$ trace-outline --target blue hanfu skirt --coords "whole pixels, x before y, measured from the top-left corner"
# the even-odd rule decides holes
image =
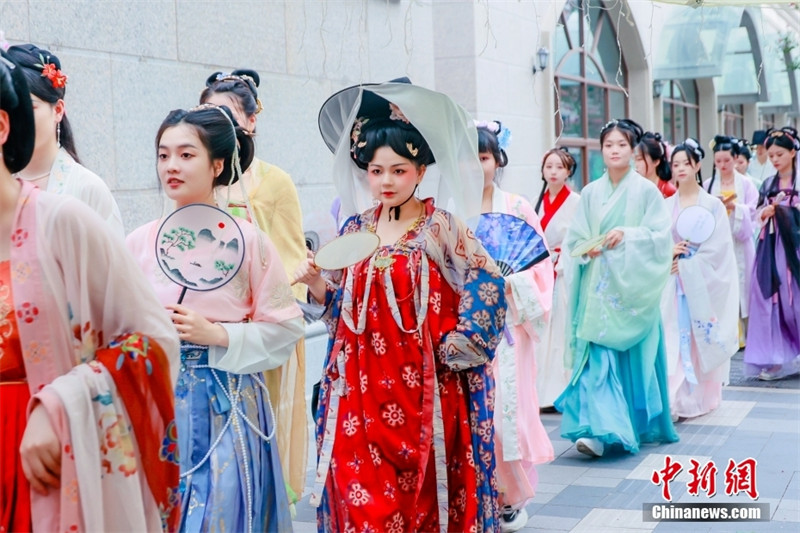
[[[679,440],[671,419],[669,403],[668,375],[666,365],[666,354],[662,328],[659,321],[642,341],[625,351],[619,351],[594,343],[588,343],[588,359],[585,365],[576,368],[572,381],[553,405],[562,413],[561,436],[574,441],[583,437],[597,438],[607,447],[617,445],[632,453],[637,453],[641,443],[660,442],[675,442]]]
[[[291,516],[276,443],[272,438],[274,423],[266,389],[259,374],[233,374],[208,367],[208,347],[181,343],[181,367],[176,389],[176,420],[180,456],[182,505],[181,532],[229,531],[234,532],[283,532],[292,530]]]

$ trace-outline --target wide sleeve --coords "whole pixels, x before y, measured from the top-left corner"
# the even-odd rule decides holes
[[[506,308],[505,281],[496,265],[480,243],[460,220],[448,213],[437,209],[426,233],[426,252],[439,267],[448,283],[459,295],[458,322],[456,329],[446,334],[439,349],[444,350],[446,363],[452,370],[461,370],[481,365],[492,359],[505,324]]]
[[[669,275],[672,250],[672,240],[670,234],[671,220],[663,198],[657,188],[642,180],[630,183],[626,198],[621,198],[615,212],[608,214],[601,225],[603,233],[617,228],[623,232],[622,242],[612,249],[604,249],[598,258],[592,260],[582,275],[589,278],[580,287],[585,293],[577,296],[582,308],[578,326],[577,335],[586,340],[623,351],[638,343],[652,329],[654,321],[658,320],[661,295]]]
[[[79,345],[78,349],[83,361],[93,360],[95,350],[103,347],[110,341],[126,333],[140,333],[156,341],[167,355],[172,381],[176,380],[179,362],[179,343],[175,329],[139,267],[125,247],[124,241],[101,229],[105,223],[96,213],[77,202],[62,202],[49,219],[45,230],[49,235],[47,240],[63,277],[63,282],[66,289],[70,324]]]
[[[742,176],[741,180],[744,193],[744,197],[735,202],[730,223],[732,235],[735,240],[740,242],[751,241],[753,237],[755,216],[759,195],[758,191],[750,180]]]
[[[588,187],[580,197],[577,207],[574,212],[571,223],[566,231],[562,244],[561,257],[571,254],[574,249],[582,245],[588,240],[593,237],[597,237],[597,234],[593,234],[590,224],[591,201],[592,195]],[[584,255],[573,259],[571,263],[573,267],[585,265],[590,261],[588,255]]]
[[[243,374],[259,372],[279,367],[287,361],[297,342],[304,334],[302,313],[293,296],[284,267],[272,242],[261,232],[250,240],[246,257],[250,281],[250,289],[252,300],[250,322],[220,323],[228,332],[229,342],[228,347],[212,346],[209,352],[209,366],[233,373]],[[262,239],[265,261],[260,258],[258,238]]]
[[[554,279],[554,267],[551,258],[547,257],[529,269],[506,276],[506,294],[508,298],[508,306],[511,316],[506,318],[510,325],[531,325],[535,320],[548,316],[552,306]],[[530,203],[520,197],[513,199],[517,205],[517,210],[544,240],[544,232],[539,218]]]
[[[712,236],[698,247],[697,251],[687,258],[678,258],[678,276],[681,281],[691,315],[695,341],[702,355],[700,363],[706,373],[728,359],[738,350],[739,288],[736,262],[733,250],[733,241],[726,214],[726,209],[718,199],[710,197],[716,221],[716,225]]]

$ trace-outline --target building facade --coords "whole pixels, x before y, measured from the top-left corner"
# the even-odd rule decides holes
[[[0,27],[9,43],[32,42],[58,55],[69,78],[66,103],[83,162],[107,181],[119,201],[127,231],[162,214],[165,208],[155,172],[154,136],[161,121],[171,109],[193,107],[210,73],[250,67],[261,73],[260,97],[265,107],[257,125],[257,155],[289,172],[297,185],[305,215],[328,211],[334,194],[330,173],[332,157],[319,137],[316,120],[319,107],[330,94],[349,85],[408,76],[415,83],[449,93],[477,119],[499,119],[511,129],[510,164],[504,171],[502,187],[535,198],[541,188],[541,155],[552,146],[569,146],[581,164],[574,180],[577,188],[603,173],[598,131],[609,119],[628,116],[675,143],[691,134],[706,145],[716,132],[750,138],[754,129],[798,123],[797,72],[800,68],[800,12],[790,5],[694,8],[647,0],[483,0],[338,0],[234,1],[137,0],[106,2],[11,0],[0,3]]]

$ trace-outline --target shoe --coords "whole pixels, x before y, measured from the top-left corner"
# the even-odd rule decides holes
[[[551,405],[552,406],[540,407],[539,412],[540,410],[540,414],[550,414],[559,413],[559,412],[555,407]]]
[[[604,444],[599,439],[593,438],[579,438],[576,442],[576,449],[580,452],[593,457],[599,457],[603,455],[604,451]]]
[[[680,419],[680,416],[674,413],[671,414],[671,419],[673,423],[677,423]]]
[[[780,379],[780,376],[775,374],[771,374],[765,370],[762,370],[760,374],[758,375],[758,379],[764,381],[772,381]]]
[[[525,508],[518,509],[514,509],[509,506],[505,506],[502,510],[500,524],[500,528],[502,533],[516,532],[524,527],[528,521],[529,517]]]

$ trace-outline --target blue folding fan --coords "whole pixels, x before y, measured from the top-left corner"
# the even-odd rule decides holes
[[[530,225],[524,220],[515,216],[497,212],[491,212],[480,215],[476,229],[475,234],[489,254],[496,262],[504,276],[525,270],[531,267],[549,256],[543,237]]]

